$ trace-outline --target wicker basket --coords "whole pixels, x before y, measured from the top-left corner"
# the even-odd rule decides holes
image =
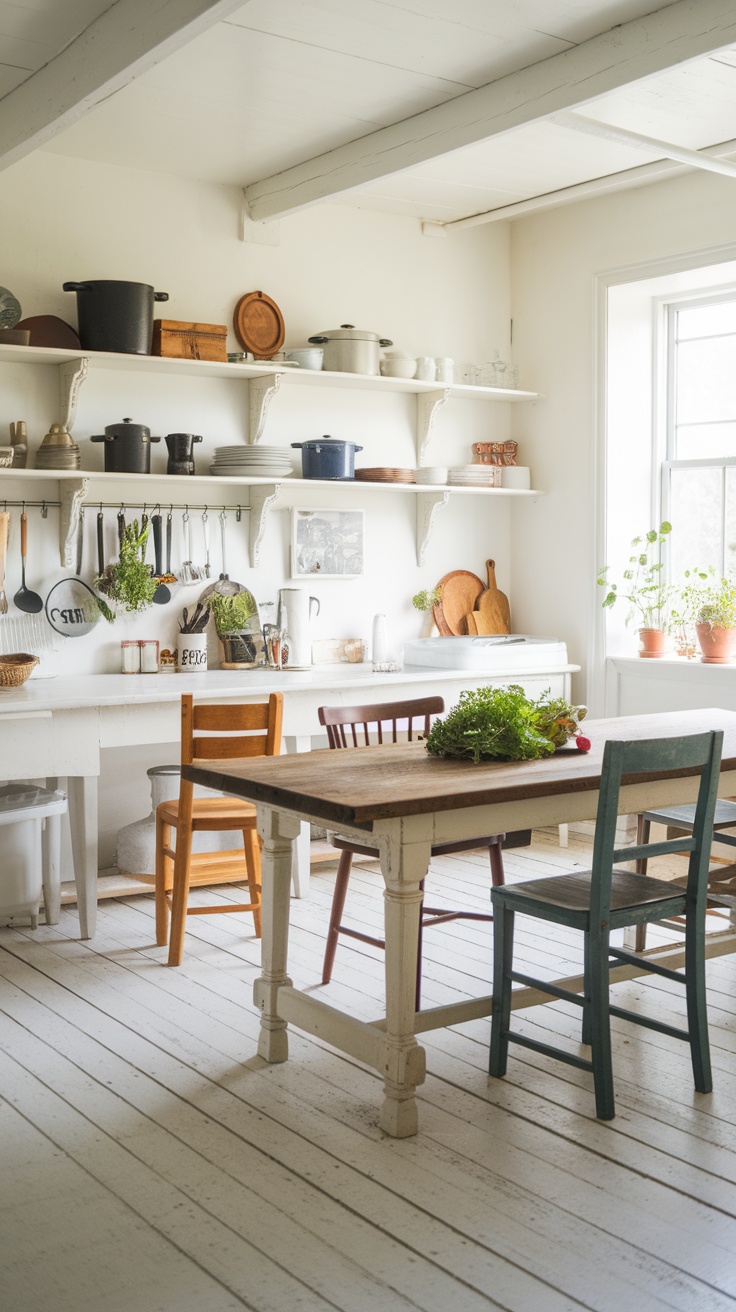
[[[38,657],[25,653],[14,653],[7,655],[0,656],[0,687],[19,687],[27,680],[35,666],[39,663]]]

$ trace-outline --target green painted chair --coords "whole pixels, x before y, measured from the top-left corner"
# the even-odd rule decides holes
[[[610,1013],[690,1043],[696,1090],[708,1093],[712,1088],[705,990],[705,919],[708,866],[723,736],[712,732],[680,738],[607,743],[604,750],[592,869],[493,889],[494,933],[494,998],[489,1070],[494,1077],[505,1076],[510,1041],[593,1073],[597,1117],[610,1120],[615,1115],[610,1030]],[[661,842],[616,849],[615,838],[621,780],[656,772],[700,770],[700,784],[691,835]],[[517,912],[584,932],[584,996],[513,970],[514,917]],[[510,1028],[513,981],[582,1006],[582,1042],[591,1046],[591,1060],[532,1039]],[[609,1004],[609,968],[623,962],[685,984],[688,1027],[682,1030]],[[610,944],[610,931],[674,915],[686,915],[686,964],[684,972],[674,971]],[[685,888],[636,873],[614,869],[615,864],[682,851],[690,851],[688,882]]]

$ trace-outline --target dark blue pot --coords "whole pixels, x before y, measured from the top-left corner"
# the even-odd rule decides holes
[[[320,439],[312,440],[301,443],[291,443],[292,447],[302,449],[302,476],[306,479],[354,480],[354,457],[356,452],[362,451],[363,447],[350,442],[326,436]]]

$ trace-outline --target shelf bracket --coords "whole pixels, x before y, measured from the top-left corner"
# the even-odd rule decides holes
[[[278,500],[281,489],[280,484],[251,485],[250,492],[249,537],[249,556],[250,566],[254,568],[259,565],[260,547],[264,533],[267,515],[270,508]]]
[[[435,391],[417,394],[417,439],[416,446],[418,467],[423,466],[435,418],[440,409],[445,405],[451,394],[451,388],[446,388]]]
[[[264,431],[268,410],[272,400],[279,390],[283,374],[277,373],[272,375],[256,377],[249,380],[249,443],[253,444],[258,443]]]
[[[446,489],[435,492],[426,491],[417,493],[416,500],[416,539],[417,563],[420,567],[424,564],[426,549],[433,530],[437,511],[448,504],[450,492]]]
[[[60,407],[61,423],[70,433],[75,420],[78,397],[81,386],[87,376],[89,367],[89,361],[87,357],[81,357],[76,360],[63,363],[59,366],[60,400]]]
[[[87,496],[89,481],[86,477],[78,480],[60,481],[60,556],[62,568],[72,568],[75,562],[77,537],[80,519],[80,512]]]

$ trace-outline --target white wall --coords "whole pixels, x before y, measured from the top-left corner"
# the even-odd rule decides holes
[[[0,249],[6,253],[0,280],[19,297],[25,314],[54,313],[75,323],[75,297],[61,290],[62,281],[108,277],[150,282],[172,298],[156,312],[169,318],[231,323],[234,305],[241,294],[260,287],[274,297],[285,315],[288,346],[303,343],[309,334],[348,321],[388,336],[408,352],[483,361],[497,348],[508,351],[508,226],[481,229],[445,243],[423,238],[415,220],[335,206],[316,208],[282,222],[279,247],[244,244],[239,237],[241,195],[238,189],[200,185],[169,177],[87,163],[40,152],[6,172],[0,202]],[[501,585],[509,581],[508,506],[456,498],[438,520],[425,568],[418,570],[414,554],[414,501],[410,495],[366,495],[368,567],[365,581],[321,585],[323,607],[316,636],[368,636],[374,610],[386,609],[399,646],[421,623],[409,605],[412,593],[458,566],[481,572],[487,555],[496,557]],[[89,436],[128,414],[157,433],[195,430],[206,437],[196,456],[201,471],[214,445],[244,440],[246,391],[231,382],[184,379],[177,383],[111,371],[93,374],[84,386],[74,437],[82,446],[84,467],[102,469],[102,447],[89,444]],[[272,407],[265,441],[285,444],[325,433],[354,439],[365,447],[357,463],[414,465],[413,398],[346,391],[284,388]],[[263,566],[257,574],[248,569],[233,525],[229,571],[253,588],[258,600],[272,598],[288,576],[288,504],[343,505],[339,492],[285,494],[263,542]],[[56,415],[56,370],[4,365],[0,371],[0,435],[12,419],[27,417],[34,447]],[[472,440],[509,436],[509,407],[455,401],[441,412],[430,457],[436,464],[469,460]],[[114,669],[124,623],[67,646],[61,662],[65,668]],[[40,544],[38,515],[32,521],[31,580],[41,589],[60,575],[51,516]],[[172,606],[135,623],[135,634],[172,635],[182,597]],[[16,518],[9,587],[14,592],[18,574]],[[87,516],[87,575],[92,569],[93,516]],[[154,448],[154,468],[165,470],[166,450]],[[185,500],[181,478],[169,495]],[[110,514],[109,546],[115,542]],[[230,330],[228,347],[239,347]]]
[[[592,638],[601,592],[595,585],[596,569],[605,562],[596,545],[596,468],[604,453],[602,426],[596,408],[596,276],[642,264],[640,276],[651,275],[653,263],[684,254],[695,264],[713,264],[733,238],[736,221],[736,185],[729,179],[694,173],[671,181],[526,217],[512,225],[511,276],[515,356],[526,378],[548,396],[544,405],[518,408],[513,417],[523,459],[534,467],[535,479],[549,494],[532,507],[520,507],[512,523],[512,588],[521,627],[557,634],[567,641],[571,659],[587,664],[594,650]],[[589,679],[579,676],[575,695],[589,697]],[[632,473],[632,489],[640,490],[640,474]]]
[[[230,324],[235,303],[244,292],[261,288],[275,299],[285,316],[288,346],[303,343],[309,335],[347,321],[387,336],[407,352],[483,362],[497,349],[508,355],[509,314],[508,225],[478,229],[444,242],[423,238],[416,220],[336,206],[316,208],[281,222],[279,247],[244,244],[240,239],[241,194],[237,188],[217,187],[38,152],[5,173],[0,198],[0,282],[18,295],[25,316],[50,312],[75,323],[75,297],[62,291],[63,280],[114,278],[148,282],[171,296],[157,311],[163,317]],[[496,558],[499,585],[507,590],[511,571],[508,503],[457,496],[438,518],[424,568],[417,568],[414,541],[415,500],[409,493],[366,493],[366,574],[364,580],[321,582],[312,589],[323,602],[315,637],[369,636],[374,611],[386,611],[397,656],[405,638],[420,633],[423,619],[410,607],[411,595],[456,567],[483,574],[486,557]],[[186,379],[172,383],[130,372],[93,373],[83,389],[74,437],[81,444],[84,467],[102,469],[102,448],[89,444],[89,436],[128,415],[156,432],[195,431],[207,439],[196,455],[201,472],[214,445],[245,440],[246,394],[235,382]],[[285,386],[271,408],[265,441],[284,444],[326,433],[355,440],[365,447],[358,463],[414,466],[413,397]],[[259,571],[249,569],[243,547],[247,520],[238,529],[230,517],[228,569],[262,601],[273,600],[288,576],[288,507],[356,505],[337,490],[286,490],[267,527]],[[119,669],[119,641],[126,636],[153,636],[171,645],[180,608],[197,597],[198,587],[179,590],[171,604],[109,628],[101,622],[90,637],[65,641],[52,666],[61,671],[101,671]],[[58,415],[56,369],[0,364],[0,436],[11,420],[26,418],[33,449]],[[441,411],[429,459],[437,464],[470,461],[470,442],[510,436],[510,406],[452,402]],[[43,593],[64,574],[59,565],[56,511],[43,524],[39,512],[30,512],[29,585]],[[13,511],[8,596],[19,586],[18,511]],[[119,794],[103,788],[101,828],[120,822]],[[85,578],[93,575],[94,506],[86,521]],[[154,448],[154,469],[165,470],[165,448]],[[182,479],[174,479],[170,497],[186,500]],[[0,479],[0,499],[19,493]],[[114,513],[109,512],[108,551],[114,542]],[[56,496],[56,484],[44,482],[42,495]],[[235,499],[227,488],[214,504]],[[230,331],[229,349],[239,346]]]

